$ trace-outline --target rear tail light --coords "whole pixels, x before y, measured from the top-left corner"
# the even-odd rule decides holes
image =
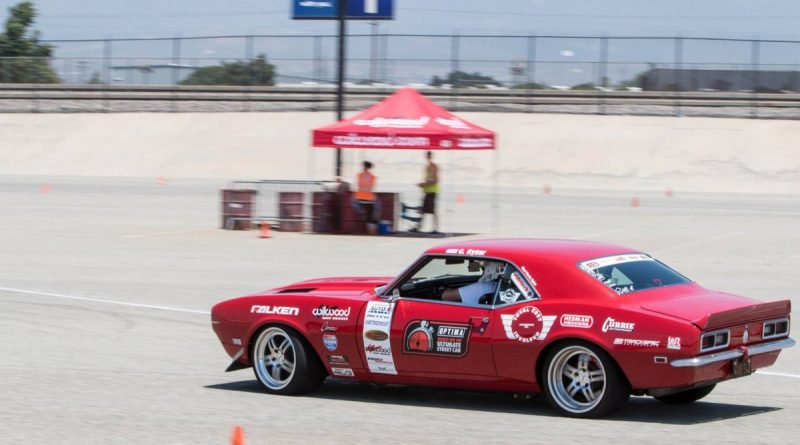
[[[728,346],[730,342],[730,330],[725,330],[723,331],[719,331],[703,334],[701,340],[701,352],[705,352],[724,348]]]
[[[762,338],[765,339],[773,338],[787,335],[789,330],[789,323],[788,319],[779,319],[777,320],[772,320],[764,322],[762,332]]]

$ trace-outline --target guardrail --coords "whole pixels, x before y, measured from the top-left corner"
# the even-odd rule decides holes
[[[453,111],[542,112],[559,112],[589,114],[608,114],[725,115],[790,119],[800,119],[800,94],[790,93],[637,91],[492,89],[452,89],[432,88],[421,90],[425,95]],[[244,104],[243,108],[224,111],[319,111],[332,109],[336,102],[335,86],[322,84],[305,87],[179,86],[166,85],[140,86],[119,85],[18,84],[0,84],[0,112],[32,112],[97,111],[105,112],[146,111],[221,111],[214,107],[203,107],[203,103],[215,103]],[[351,87],[346,89],[346,107],[351,110],[361,109],[384,98],[396,90],[388,87]],[[143,110],[121,105],[126,102],[150,102],[163,104]],[[81,102],[101,104],[93,108]]]

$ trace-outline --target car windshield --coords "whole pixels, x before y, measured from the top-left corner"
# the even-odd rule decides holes
[[[578,267],[620,295],[651,288],[687,283],[691,282],[690,280],[649,256],[642,254],[628,254],[605,257],[589,260],[579,263]]]

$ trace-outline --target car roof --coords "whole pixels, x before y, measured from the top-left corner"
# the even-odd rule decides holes
[[[574,264],[581,261],[612,255],[642,252],[626,247],[604,243],[582,240],[511,238],[510,238],[508,239],[487,239],[458,241],[433,247],[427,250],[425,254],[445,254],[467,256],[480,256],[505,258],[514,261],[534,260],[540,258],[565,263]]]

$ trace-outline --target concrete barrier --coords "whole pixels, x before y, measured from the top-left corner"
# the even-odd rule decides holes
[[[800,132],[799,121],[625,116],[561,115],[501,113],[461,113],[464,118],[498,133],[499,149],[495,152],[439,152],[434,155],[448,184],[492,185],[492,172],[497,171],[496,184],[541,190],[545,184],[555,189],[572,188],[737,192],[800,193],[800,154],[797,143]],[[290,112],[282,113],[0,114],[0,174],[114,176],[249,179],[330,179],[333,171],[333,149],[310,149],[311,129],[333,121],[332,113]],[[418,183],[425,158],[421,152],[382,150],[345,151],[345,178],[354,177],[359,161],[367,158],[376,164],[375,172],[383,183]]]

